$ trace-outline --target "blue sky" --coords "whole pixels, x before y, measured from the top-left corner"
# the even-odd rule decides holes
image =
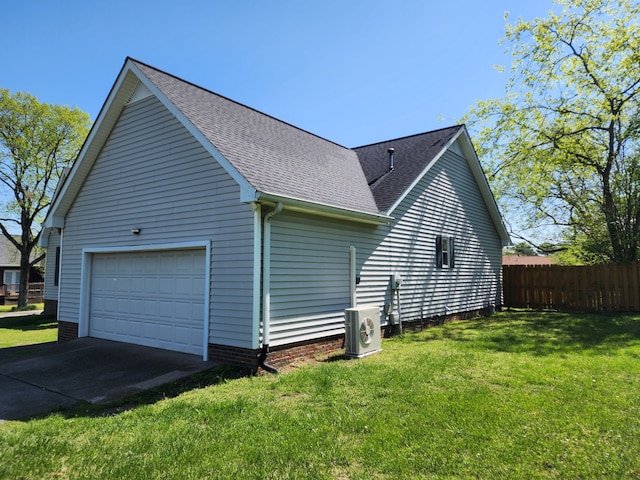
[[[497,73],[494,65],[510,66],[510,59],[498,43],[504,32],[504,12],[510,11],[510,19],[543,17],[553,6],[551,0],[451,0],[444,2],[425,0],[364,1],[352,0],[122,1],[93,1],[5,0],[2,10],[0,87],[32,93],[43,102],[77,106],[95,119],[127,55],[149,64],[345,146],[353,147],[449,126],[457,122],[476,100],[503,96],[507,73]]]

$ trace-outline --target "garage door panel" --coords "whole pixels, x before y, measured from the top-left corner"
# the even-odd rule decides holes
[[[93,258],[89,317],[89,332],[90,336],[198,354],[202,352],[204,320],[205,250],[186,250],[182,251],[136,252],[105,254],[94,254]]]
[[[118,292],[122,292],[131,293],[132,289],[132,285],[131,278],[126,276],[120,276],[115,286]]]

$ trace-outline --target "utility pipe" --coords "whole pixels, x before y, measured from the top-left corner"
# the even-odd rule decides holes
[[[357,308],[357,294],[356,287],[357,289],[356,267],[357,251],[355,246],[349,246],[350,254],[350,288],[351,308]]]
[[[270,284],[271,250],[271,219],[282,211],[283,207],[282,203],[278,202],[273,210],[265,215],[263,222],[263,251],[264,249],[263,258],[262,280],[263,290],[263,341],[262,350],[258,362],[259,366],[270,373],[279,373],[278,369],[266,363],[265,362],[269,349],[270,337]]]
[[[398,316],[399,334],[401,335],[403,334],[402,321],[401,307],[400,296],[400,288],[399,285],[396,291],[396,300]]]

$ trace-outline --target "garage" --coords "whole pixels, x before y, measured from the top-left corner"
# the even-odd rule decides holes
[[[93,253],[91,260],[91,274],[89,302],[89,336],[195,354],[203,353],[204,329],[206,262],[205,249],[184,249],[182,250],[142,251],[104,253]]]

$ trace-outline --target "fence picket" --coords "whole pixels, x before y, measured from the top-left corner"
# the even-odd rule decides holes
[[[554,265],[531,266],[527,265],[503,265],[503,286],[504,305],[508,307],[521,307],[552,309],[594,311],[640,311],[640,261],[627,265],[603,265],[570,267]]]

